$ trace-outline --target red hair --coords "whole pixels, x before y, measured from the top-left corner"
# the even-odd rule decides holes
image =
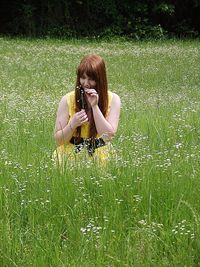
[[[94,54],[90,54],[90,55],[85,56],[81,61],[77,69],[77,73],[76,88],[81,85],[80,84],[80,79],[83,75],[85,72],[85,74],[96,82],[96,87],[94,88],[97,92],[99,96],[99,100],[98,105],[101,111],[105,118],[108,108],[108,88],[106,70],[105,63],[103,59],[98,55]],[[90,126],[89,137],[96,137],[97,133],[93,116],[93,114],[92,114],[90,122]],[[75,94],[75,112],[77,112],[81,110],[80,103],[78,100],[80,99],[80,90],[76,89]],[[79,137],[81,132],[81,127],[78,127],[77,131]],[[85,101],[86,103],[86,113],[88,109],[87,102],[87,101]]]

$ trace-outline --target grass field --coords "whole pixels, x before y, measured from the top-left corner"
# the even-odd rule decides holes
[[[120,266],[181,266],[185,267],[200,266],[200,45],[198,41],[129,42],[117,40],[109,41],[93,41],[25,40],[0,38],[0,54],[1,58],[0,73],[0,116],[1,120],[0,159],[0,266],[37,266]],[[94,52],[100,54],[107,63],[109,89],[119,94],[122,102],[119,130],[113,142],[118,154],[118,161],[109,164],[107,168],[86,164],[80,168],[68,168],[63,173],[54,167],[51,158],[55,145],[52,136],[58,102],[65,93],[74,89],[76,67],[84,55]]]

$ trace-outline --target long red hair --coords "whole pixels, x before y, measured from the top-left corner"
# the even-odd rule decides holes
[[[106,116],[106,115],[108,108],[108,87],[106,71],[105,63],[103,59],[98,55],[94,54],[90,54],[90,55],[85,56],[81,61],[77,69],[77,77],[76,81],[75,98],[75,112],[77,112],[81,110],[80,101],[79,102],[80,96],[80,90],[76,89],[80,86],[80,79],[83,75],[85,72],[85,74],[96,82],[96,87],[94,88],[97,92],[99,96],[99,100],[98,105],[103,115]],[[96,137],[97,133],[93,116],[93,114],[91,114],[89,137]],[[81,131],[81,127],[77,127],[77,133],[80,138]],[[86,113],[88,109],[87,102],[87,101],[85,101],[86,103]]]

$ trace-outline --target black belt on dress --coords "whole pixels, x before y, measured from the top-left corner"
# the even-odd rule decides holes
[[[79,153],[84,147],[87,149],[89,155],[92,156],[97,148],[101,147],[106,145],[106,144],[102,138],[84,138],[72,137],[70,141],[75,147],[74,149],[75,153]]]

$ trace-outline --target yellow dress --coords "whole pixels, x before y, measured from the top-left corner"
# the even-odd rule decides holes
[[[75,147],[76,146],[69,142],[60,146],[54,151],[53,156],[53,161],[63,166],[63,164],[81,164],[79,165],[85,164],[89,164],[92,162],[96,162],[100,163],[104,165],[112,158],[114,154],[114,150],[110,142],[108,143],[104,146],[97,148],[92,156],[89,155],[86,147],[84,147],[79,153],[75,152]],[[72,91],[66,94],[69,114],[69,123],[75,113],[75,93],[76,92]],[[81,138],[89,138],[89,122],[85,122],[81,127]],[[113,95],[112,92],[108,91],[108,110],[106,116],[109,114],[110,110],[111,103]],[[99,137],[98,134],[97,137]]]

